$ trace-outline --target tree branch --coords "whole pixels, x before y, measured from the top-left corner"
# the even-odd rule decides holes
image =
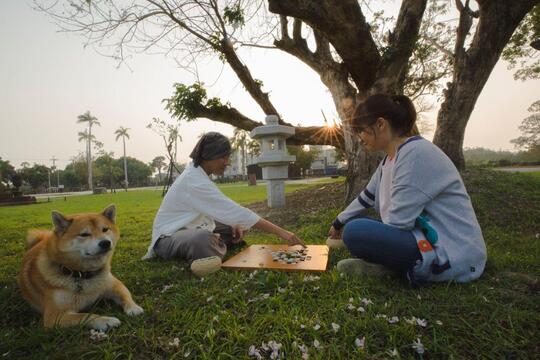
[[[459,0],[455,0],[456,6],[460,14],[456,38],[456,42],[454,50],[454,66],[457,67],[461,66],[464,63],[466,54],[464,46],[465,42],[473,23],[473,15],[471,10],[469,7],[469,0],[466,0],[465,5]]]
[[[321,32],[330,42],[343,60],[352,78],[360,91],[364,91],[370,88],[375,80],[376,72],[381,60],[379,53],[371,35],[369,27],[361,10],[357,0],[322,0],[318,1],[288,0],[269,0],[269,10],[274,13],[301,19],[315,30]]]
[[[295,30],[292,40],[287,34],[279,40],[275,40],[274,44],[277,48],[294,56],[312,68],[320,77],[325,86],[327,86],[332,94],[336,94],[344,89],[348,89],[344,92],[351,95],[356,92],[352,85],[348,82],[348,73],[346,67],[333,59],[330,53],[330,47],[329,42],[321,32],[314,30],[317,47],[316,51],[312,52],[309,48],[306,40],[301,37],[300,30],[301,20],[295,19]],[[281,16],[282,26],[286,26],[287,18]]]
[[[430,37],[425,36],[424,39],[440,51],[449,57],[453,59],[454,55],[451,51],[447,49],[436,41]]]
[[[247,66],[244,65],[238,57],[231,42],[226,39],[221,41],[221,51],[229,64],[248,92],[259,105],[266,115],[276,115],[281,118],[278,112],[270,100],[268,94],[262,91],[261,86],[252,76]]]
[[[145,0],[162,10],[169,18],[171,20],[175,23],[181,28],[187,31],[204,42],[208,44],[211,48],[215,48],[215,44],[213,43],[207,38],[203,35],[195,31],[191,28],[183,21],[177,18],[171,10],[166,2],[166,8],[159,4],[153,0]]]
[[[330,128],[323,126],[319,126],[301,127],[295,127],[295,135],[287,140],[288,144],[299,145],[331,145],[339,148],[343,148],[343,136],[340,128]],[[264,125],[260,122],[251,119],[241,113],[235,108],[227,106],[222,106],[206,107],[202,105],[192,111],[199,118],[206,118],[215,121],[228,124],[247,131],[251,131],[256,127]]]
[[[375,87],[375,92],[396,93],[401,93],[402,89],[408,62],[413,52],[417,41],[424,12],[427,4],[427,0],[403,0],[394,31],[389,37],[389,45],[388,49],[383,56],[383,60],[378,72],[377,80]]]

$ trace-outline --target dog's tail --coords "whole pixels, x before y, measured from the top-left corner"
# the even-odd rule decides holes
[[[36,245],[38,243],[50,236],[50,231],[46,230],[42,230],[32,229],[34,230],[29,230],[27,234],[27,249],[29,249]]]

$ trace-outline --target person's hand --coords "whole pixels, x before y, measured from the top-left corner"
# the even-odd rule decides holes
[[[342,230],[337,230],[333,227],[335,226],[331,226],[331,227],[328,233],[328,236],[333,239],[341,239],[342,235]]]
[[[305,248],[306,246],[304,242],[293,233],[288,231],[286,231],[285,235],[284,233],[283,239],[287,241],[289,246],[300,245]]]
[[[245,232],[240,226],[237,225],[232,227],[232,232],[233,236],[232,243],[235,244],[239,243],[244,240],[243,239]]]

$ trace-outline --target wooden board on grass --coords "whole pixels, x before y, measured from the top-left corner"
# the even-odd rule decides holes
[[[280,263],[272,260],[271,253],[280,250],[288,251],[297,250],[302,247],[298,246],[289,247],[286,245],[279,245],[266,244],[262,245],[251,245],[222,264],[222,268],[237,270],[269,269],[272,270],[295,271],[321,272],[326,270],[328,259],[329,248],[325,245],[307,245],[307,255],[312,257],[310,260],[302,261],[295,264]]]

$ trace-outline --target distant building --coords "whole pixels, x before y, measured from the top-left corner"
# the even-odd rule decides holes
[[[317,145],[315,146],[310,146],[310,148],[314,148],[318,150],[318,154],[311,166],[311,171],[312,175],[334,175],[337,171],[340,164],[336,159],[336,151],[334,147],[328,146]]]
[[[230,165],[226,169],[224,173],[224,178],[231,178],[242,177],[247,175],[246,170],[243,166],[242,152],[238,149],[233,151],[230,156]]]

